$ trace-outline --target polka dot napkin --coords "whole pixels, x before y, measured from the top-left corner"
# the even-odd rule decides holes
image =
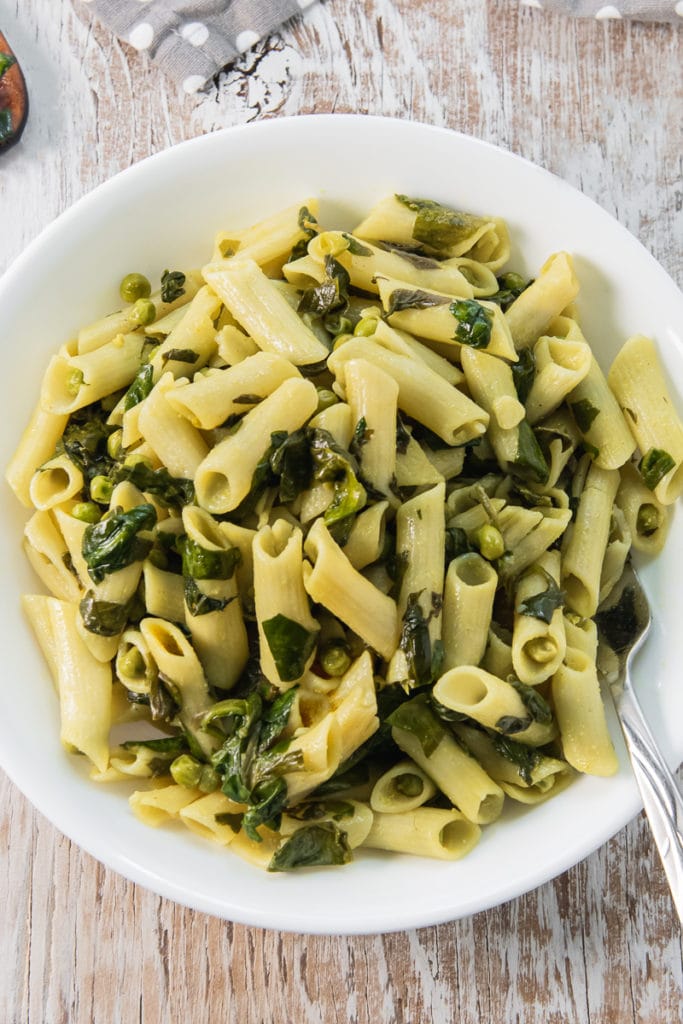
[[[222,68],[290,18],[313,4],[316,0],[184,0],[78,0],[87,4],[107,26],[136,49],[146,52],[189,93],[195,93]],[[683,22],[683,0],[617,0],[609,5],[597,0],[520,0],[521,5],[580,16],[607,19],[632,18],[640,20]]]
[[[222,68],[289,19],[313,4],[317,0],[183,0],[80,0],[92,9],[101,21],[136,49],[147,52],[188,93],[194,93]]]

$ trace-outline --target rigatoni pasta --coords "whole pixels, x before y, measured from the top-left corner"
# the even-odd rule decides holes
[[[259,866],[275,871],[346,863],[367,848],[454,860],[473,849],[484,827],[503,827],[506,800],[532,806],[562,791],[577,771],[608,775],[617,767],[599,685],[595,612],[619,580],[631,549],[654,554],[664,543],[672,502],[682,485],[683,431],[650,339],[630,338],[605,377],[574,312],[579,283],[570,253],[552,253],[532,283],[506,266],[511,245],[505,222],[397,193],[379,202],[352,232],[318,223],[315,200],[290,207],[253,226],[223,224],[203,270],[164,270],[158,290],[135,273],[122,281],[123,309],[86,326],[59,350],[46,370],[37,406],[6,476],[20,501],[32,509],[22,540],[29,561],[48,593],[27,596],[23,604],[56,684],[64,746],[87,756],[93,781],[131,781],[131,810],[153,827],[172,820]],[[119,738],[132,718],[136,735]]]

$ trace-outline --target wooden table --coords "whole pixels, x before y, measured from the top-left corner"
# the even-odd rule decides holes
[[[228,125],[299,113],[357,111],[422,120],[468,132],[513,150],[566,178],[610,211],[648,247],[679,284],[683,283],[682,87],[683,31],[670,26],[568,20],[507,0],[327,0],[239,61],[202,95],[185,97],[140,56],[91,20],[86,4],[40,0],[3,0],[0,22],[22,61],[30,84],[32,112],[22,145],[0,159],[0,271],[52,219],[81,195],[129,164],[184,139]],[[463,921],[406,933],[355,938],[305,937],[246,928],[183,909],[120,878],[82,853],[40,816],[5,778],[1,786],[0,899],[0,1020],[5,1024],[89,1024],[194,1022],[374,1022],[447,1022],[501,1024],[672,1024],[683,1019],[681,932],[646,824],[641,817],[590,858],[553,882],[513,902]]]

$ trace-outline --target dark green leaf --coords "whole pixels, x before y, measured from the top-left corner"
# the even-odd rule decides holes
[[[184,273],[177,271],[173,271],[165,270],[161,277],[161,298],[164,303],[172,303],[182,296],[185,292],[184,286],[186,278]]]
[[[565,592],[559,588],[553,577],[542,569],[547,581],[547,588],[543,591],[529,597],[520,603],[516,609],[518,613],[534,617],[549,625],[555,611],[564,606],[566,597]]]
[[[113,464],[107,450],[107,441],[112,429],[106,425],[100,409],[96,407],[89,407],[71,416],[61,440],[61,447],[68,457],[81,471],[85,480],[89,482],[95,475],[108,475]]]
[[[507,310],[509,307],[532,282],[526,281],[519,275],[513,272],[509,272],[497,278],[499,289],[496,293],[489,297],[488,300],[497,303],[503,311]]]
[[[237,508],[230,515],[231,521],[240,522],[252,513],[258,502],[268,487],[276,485],[278,480],[271,467],[271,460],[277,450],[287,439],[288,435],[286,431],[271,432],[271,444],[258,461],[253,475],[249,492]]]
[[[101,583],[105,576],[145,557],[151,548],[151,541],[144,540],[138,536],[139,532],[151,529],[158,519],[153,505],[145,503],[125,512],[118,508],[94,525],[87,526],[84,532],[82,544],[82,554],[93,582]]]
[[[454,340],[476,349],[486,348],[490,341],[493,322],[493,313],[475,300],[465,299],[452,301],[449,308],[457,323]]]
[[[414,249],[402,243],[380,241],[376,243],[378,247],[388,252],[391,252],[399,256],[411,266],[416,269],[421,270],[430,270],[439,269],[441,265],[438,260],[428,256],[424,256]]]
[[[587,399],[583,399],[578,401],[569,403],[570,408],[579,429],[582,433],[587,433],[590,429],[592,424],[601,411],[596,407]]]
[[[327,255],[325,259],[325,266],[326,276],[321,283],[304,291],[298,305],[298,312],[302,314],[307,313],[318,315],[323,315],[346,305],[348,301],[348,291],[350,284],[350,279],[347,271],[334,257]]]
[[[437,307],[449,303],[449,297],[428,292],[422,289],[395,288],[390,294],[387,312],[388,316],[406,309],[421,309]]]
[[[459,527],[446,527],[445,546],[446,560],[449,562],[453,559],[463,554],[477,550],[469,541],[465,530]]]
[[[360,511],[365,506],[367,499],[367,492],[358,479],[358,464],[352,454],[339,446],[329,432],[319,428],[308,430],[308,435],[313,467],[312,479],[317,482],[331,481],[334,485],[334,496],[323,517],[326,524],[333,524]]]
[[[510,683],[520,696],[525,706],[529,712],[533,720],[541,724],[549,724],[552,720],[552,712],[549,704],[536,688],[523,683],[516,678],[510,678]]]
[[[464,241],[474,233],[486,221],[481,218],[443,206],[434,200],[410,198],[404,195],[396,195],[397,200],[417,214],[412,231],[412,238],[437,250],[447,249]]]
[[[123,407],[124,411],[128,411],[147,397],[151,391],[153,386],[153,376],[154,370],[151,363],[147,363],[141,367],[133,381],[123,397]]]
[[[519,770],[520,777],[527,785],[531,785],[532,772],[543,755],[536,749],[497,733],[489,733],[493,746],[497,753],[515,765]]]
[[[192,365],[198,361],[199,357],[198,352],[188,348],[186,349],[171,349],[162,353],[161,358],[163,367],[170,361]]]
[[[166,774],[169,770],[171,763],[179,756],[190,751],[185,736],[166,737],[146,740],[135,740],[125,741],[119,745],[124,749],[136,753],[140,750],[146,750],[153,751],[156,756],[148,761],[148,766],[154,776]]]
[[[526,730],[531,725],[531,717],[521,718],[509,715],[500,717],[495,724],[495,729],[503,735],[512,735]]]
[[[533,384],[536,370],[534,353],[530,347],[522,350],[518,353],[518,362],[511,364],[513,380],[519,401],[523,404],[525,403]]]
[[[190,614],[195,617],[223,610],[234,598],[213,598],[202,592],[198,586],[194,578],[187,576],[184,579],[184,596],[187,607]]]
[[[331,819],[335,821],[343,820],[354,815],[354,805],[348,801],[334,800],[318,801],[298,804],[288,811],[289,817],[302,821],[317,821],[325,819]]]
[[[609,607],[598,610],[594,618],[596,623],[601,641],[606,644],[617,654],[625,651],[639,631],[639,623],[638,604],[634,586],[625,586],[617,602]]]
[[[252,394],[244,394],[233,398],[233,404],[255,405],[262,401],[263,396]]]
[[[298,227],[305,235],[297,241],[292,250],[288,261],[293,261],[306,255],[308,243],[313,236],[317,233],[317,228],[318,222],[306,206],[302,206],[299,210],[298,217]]]
[[[266,706],[263,713],[259,738],[259,749],[263,751],[268,749],[278,740],[288,723],[292,707],[297,694],[297,687],[291,687],[275,699],[272,704]]]
[[[270,457],[270,467],[273,473],[279,477],[280,489],[280,498],[283,503],[290,503],[309,486],[310,482],[313,464],[306,429],[300,429],[287,436],[280,446],[273,451]]]
[[[184,537],[177,542],[182,555],[182,570],[184,575],[198,580],[226,580],[232,578],[237,567],[241,561],[241,551],[236,547],[220,550],[211,550],[203,547],[188,537]]]
[[[391,726],[410,733],[417,738],[426,757],[430,757],[446,735],[446,731],[430,706],[428,697],[422,694],[403,703],[389,715],[387,721]]]
[[[518,448],[515,466],[528,471],[541,483],[546,483],[549,476],[549,468],[534,432],[527,420],[523,419],[518,426]]]
[[[372,250],[363,244],[352,235],[343,232],[343,237],[348,243],[348,251],[350,254],[362,257],[368,257],[372,256]]]
[[[0,109],[0,145],[4,144],[12,138],[14,133],[11,111],[7,108],[4,109]]]
[[[252,797],[255,802],[251,803],[243,819],[243,828],[248,837],[257,842],[261,842],[261,837],[257,831],[258,826],[263,825],[277,828],[282,812],[286,806],[288,795],[286,782],[281,777],[265,782]]]
[[[268,867],[268,871],[287,871],[303,867],[339,865],[348,863],[353,859],[346,833],[330,820],[301,827],[284,841],[273,856]]]
[[[431,681],[432,652],[428,626],[428,621],[425,617],[419,602],[419,594],[413,592],[409,597],[404,615],[399,643],[399,647],[406,656],[413,683],[418,686],[425,685]]]
[[[411,435],[406,429],[399,414],[397,415],[396,436],[396,448],[397,454],[406,454],[411,438]]]
[[[641,459],[638,465],[638,469],[645,484],[653,492],[658,484],[669,471],[675,467],[675,461],[669,453],[662,449],[651,448]]]
[[[316,647],[319,631],[308,630],[297,622],[281,614],[275,616],[262,622],[262,627],[280,677],[284,682],[293,681],[300,678],[305,670],[306,664]]]
[[[122,632],[128,621],[128,614],[129,608],[128,604],[121,604],[95,599],[94,591],[88,590],[78,606],[85,628],[93,634],[106,637],[116,636]]]
[[[112,478],[115,484],[125,480],[132,482],[139,490],[152,494],[165,506],[180,507],[194,503],[194,487],[193,480],[173,477],[166,468],[153,469],[146,463],[141,461],[130,464],[122,464],[113,471]]]

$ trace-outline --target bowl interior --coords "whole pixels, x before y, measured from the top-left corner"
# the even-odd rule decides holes
[[[679,408],[683,412],[683,297],[666,273],[625,229],[589,200],[549,173],[495,147],[448,131],[405,122],[349,115],[283,119],[203,136],[136,165],[84,198],[43,233],[0,282],[5,368],[1,382],[4,425],[0,442],[0,461],[6,465],[37,398],[41,374],[50,354],[83,324],[118,306],[117,282],[133,269],[157,279],[164,268],[200,265],[209,258],[215,232],[249,225],[291,203],[317,195],[324,225],[350,227],[380,196],[395,191],[435,198],[461,208],[506,217],[514,243],[511,268],[532,275],[553,250],[572,251],[581,283],[579,306],[583,329],[604,368],[627,336],[641,331],[657,340]],[[531,810],[508,810],[502,821],[485,829],[480,845],[468,858],[455,864],[368,853],[343,870],[269,876],[180,828],[152,830],[135,820],[125,799],[130,786],[97,786],[88,781],[81,761],[64,755],[59,743],[57,706],[47,672],[19,607],[19,594],[36,590],[37,583],[24,561],[19,543],[25,515],[3,482],[0,547],[4,679],[0,692],[0,761],[31,801],[60,829],[109,866],[149,888],[198,909],[244,923],[308,932],[370,932],[437,923],[481,910],[528,890],[580,860],[626,823],[638,808],[638,798],[614,718],[610,721],[622,768],[612,780],[582,778],[555,799]],[[664,558],[644,566],[643,574],[654,608],[654,632],[636,664],[636,682],[647,716],[671,764],[683,758],[683,689],[676,685],[683,649],[676,567],[683,564],[683,529],[676,513]]]

